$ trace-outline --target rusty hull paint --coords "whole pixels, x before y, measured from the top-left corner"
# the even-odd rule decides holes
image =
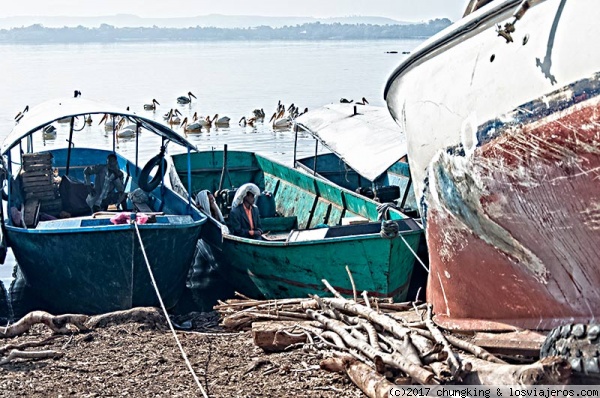
[[[433,304],[437,323],[449,329],[488,330],[512,330],[520,328],[544,330],[569,322],[591,322],[600,316],[600,170],[600,98],[574,93],[571,98],[562,90],[554,95],[556,110],[528,122],[521,117],[492,130],[485,141],[480,134],[480,146],[470,154],[458,151],[441,153],[432,161],[429,171],[429,188],[426,193],[427,217],[426,233],[430,255],[431,272],[427,289],[428,301]],[[553,99],[545,97],[538,100],[547,103]]]

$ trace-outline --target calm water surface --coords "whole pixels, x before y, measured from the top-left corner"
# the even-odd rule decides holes
[[[287,106],[293,103],[301,109],[313,109],[345,98],[357,101],[364,96],[373,105],[384,106],[383,93],[384,85],[392,71],[406,56],[401,51],[411,51],[422,41],[416,40],[392,41],[256,42],[73,44],[31,45],[0,45],[0,142],[14,127],[14,116],[27,105],[32,106],[53,98],[72,95],[75,89],[80,90],[85,98],[100,100],[163,121],[162,115],[175,108],[188,118],[196,112],[201,116],[227,116],[231,118],[230,127],[190,134],[188,138],[201,149],[222,148],[225,143],[232,150],[252,150],[291,166],[293,157],[294,135],[292,131],[274,131],[267,121],[280,101]],[[112,147],[112,136],[95,122],[81,132],[86,144]],[[140,160],[144,162],[158,152],[159,140],[148,133],[140,136]],[[68,135],[68,125],[58,125],[59,131],[56,139],[44,141],[40,136],[33,149],[40,150],[45,147],[64,146]],[[243,116],[250,117],[254,108],[263,108],[267,116],[265,123],[252,128],[238,126],[238,120]],[[16,271],[14,258],[9,254],[7,262],[0,266],[0,280],[8,288]],[[298,143],[298,157],[314,154],[314,140],[306,135],[300,135]],[[136,141],[120,139],[119,151],[134,155]],[[188,105],[177,105],[176,98],[190,91],[198,98]],[[160,104],[154,112],[143,110],[143,105],[155,98]],[[173,153],[180,149],[173,145],[168,149]],[[392,55],[386,51],[399,51]]]

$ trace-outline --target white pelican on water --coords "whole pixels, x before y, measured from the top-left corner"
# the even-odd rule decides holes
[[[139,135],[139,131],[136,124],[131,124],[125,125],[126,118],[122,118],[118,123],[116,133],[117,137],[124,138],[128,138],[135,137],[136,133],[136,131]]]
[[[188,119],[189,118],[185,117],[180,125],[186,133],[189,132],[201,132],[202,128],[202,126],[199,122],[195,121],[194,121],[190,124],[188,124]]]
[[[152,99],[152,102],[149,104],[144,104],[143,106],[144,110],[156,110],[156,105],[160,105],[160,104],[156,99]]]
[[[42,133],[45,140],[50,140],[55,139],[57,135],[57,131],[56,127],[50,124],[50,125],[45,126]]]
[[[279,113],[275,112],[269,121],[270,122],[272,122],[272,127],[275,129],[285,129],[290,127],[292,123],[291,117],[289,116],[284,116],[285,112],[285,109],[282,109]]]
[[[219,116],[220,115],[216,114],[213,119],[213,121],[216,127],[229,127],[230,122],[230,118],[226,116],[223,116],[219,118]]]
[[[103,123],[104,121],[104,125],[105,131],[111,131],[116,130],[121,119],[121,118],[122,117],[113,115],[105,114],[101,119],[99,123],[99,125]]]
[[[253,114],[256,120],[256,121],[263,122],[265,117],[266,116],[263,108],[259,109],[255,109],[253,110]]]
[[[254,117],[252,117],[248,119],[244,116],[240,119],[239,124],[239,125],[244,127],[247,126],[254,127],[256,122],[256,118]]]
[[[173,125],[174,124],[180,124],[181,120],[180,116],[182,115],[180,111],[176,109],[170,109],[168,113],[166,113],[163,117],[165,121],[169,124]]]
[[[196,99],[195,95],[188,91],[187,96],[181,96],[177,98],[177,103],[180,104],[188,104],[192,102],[192,96],[195,100]]]

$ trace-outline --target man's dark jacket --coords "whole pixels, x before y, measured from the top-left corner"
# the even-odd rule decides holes
[[[249,234],[250,228],[250,222],[243,207],[244,205],[243,203],[231,209],[229,217],[229,227],[232,234],[237,236],[249,238],[254,238]],[[254,224],[254,230],[260,230],[262,234],[262,228],[260,220],[259,210],[256,206],[252,206],[251,212]]]

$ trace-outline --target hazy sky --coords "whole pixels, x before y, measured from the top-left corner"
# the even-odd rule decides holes
[[[29,15],[46,16],[90,16],[124,14],[132,14],[144,17],[186,17],[211,14],[277,16],[304,16],[321,18],[359,15],[364,16],[381,16],[403,21],[425,21],[435,18],[448,18],[454,21],[461,16],[468,0],[301,0],[290,2],[283,0],[50,0],[16,0],[3,2],[0,16],[4,17]]]

